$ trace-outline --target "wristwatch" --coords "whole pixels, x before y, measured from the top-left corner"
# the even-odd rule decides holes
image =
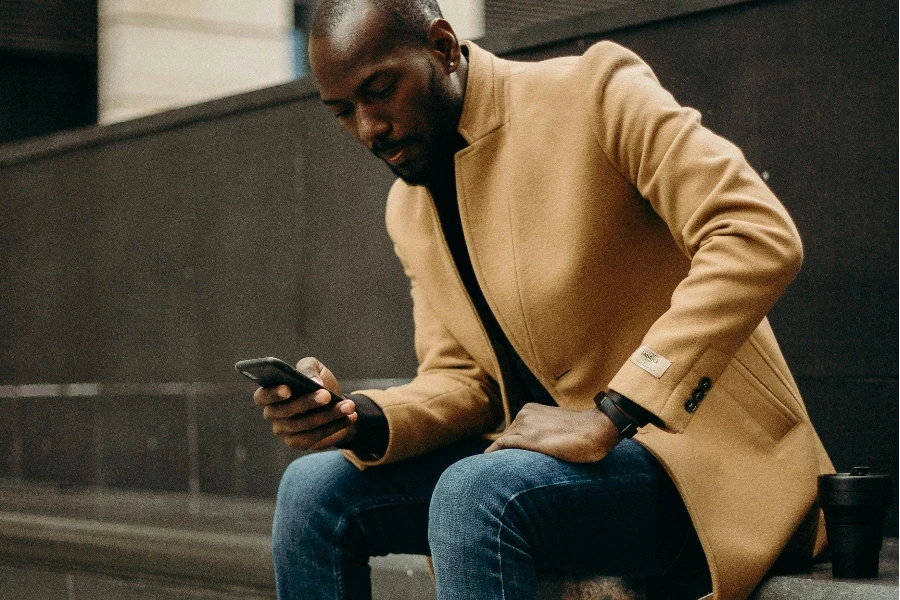
[[[593,399],[596,405],[613,423],[622,438],[632,438],[637,431],[639,423],[621,409],[608,393],[602,392]]]

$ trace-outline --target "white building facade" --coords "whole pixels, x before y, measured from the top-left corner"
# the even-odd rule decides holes
[[[296,31],[293,0],[100,0],[98,10],[98,98],[100,123],[112,123],[290,81],[302,72],[302,65],[297,64],[297,39],[303,40],[303,32]],[[462,39],[475,39],[484,35],[484,0],[439,0],[442,10]]]

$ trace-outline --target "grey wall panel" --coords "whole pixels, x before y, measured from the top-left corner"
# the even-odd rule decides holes
[[[0,443],[0,478],[22,478],[22,471],[23,430],[24,426],[21,414],[20,403],[18,399],[0,399]]]
[[[180,397],[129,396],[108,398],[96,403],[81,402],[85,407],[90,406],[96,410],[95,431],[97,454],[97,483],[116,488],[146,488],[171,491],[189,491],[189,461],[186,404]]]
[[[94,406],[85,404],[78,399],[56,398],[29,399],[21,404],[20,419],[23,440],[21,474],[26,481],[49,482],[64,486],[101,484],[97,476],[99,464],[96,443],[96,410]]]
[[[309,207],[300,218],[298,243],[302,245],[306,269],[301,273],[302,299],[305,313],[299,351],[320,357],[344,377],[410,376],[414,374],[415,360],[412,345],[411,302],[406,279],[395,256],[384,226],[385,199],[394,177],[381,162],[362,148],[348,133],[342,130],[328,111],[316,99],[305,114],[308,118],[306,130],[312,133],[299,138],[303,189],[299,194],[303,205]]]
[[[77,381],[220,381],[235,377],[230,365],[239,358],[270,353],[294,360],[306,354],[323,354],[342,375],[358,378],[388,372],[408,376],[414,367],[409,333],[403,348],[397,348],[397,327],[410,329],[408,294],[383,226],[384,197],[391,178],[374,158],[366,156],[322,114],[318,101],[308,101],[247,113],[20,164],[4,170],[8,223],[1,234],[6,257],[0,289],[8,332],[0,341],[5,383]]]
[[[897,475],[900,470],[897,429],[898,417],[898,379],[830,377],[814,378],[800,377],[797,381],[808,407],[811,419],[817,424],[820,436],[839,472],[848,472],[856,466],[869,466],[873,472],[886,473],[892,475],[893,498],[897,498]],[[885,533],[896,537],[898,530],[898,509],[895,501],[888,508],[885,525]]]
[[[632,4],[634,0],[485,0],[484,4],[485,18],[485,25],[487,33],[517,31],[529,26],[536,26],[559,19],[583,15],[607,8]]]
[[[96,152],[71,153],[49,163],[40,161],[2,170],[0,194],[4,197],[4,219],[0,231],[3,261],[0,276],[0,298],[3,322],[0,349],[4,383],[34,383],[50,381],[81,381],[94,375],[92,358],[106,341],[97,335],[97,308],[93,299],[104,292],[93,285],[97,213],[94,196],[98,186]]]
[[[291,165],[296,116],[287,110],[273,110],[171,130],[164,135],[141,138],[107,146],[101,160],[103,216],[95,286],[105,290],[103,336],[114,341],[102,354],[99,381],[215,381],[226,377],[231,355],[237,346],[265,341],[276,348],[292,346],[295,334],[293,327],[264,327],[280,314],[295,319],[296,269],[296,251],[280,241],[291,236],[292,200]]]

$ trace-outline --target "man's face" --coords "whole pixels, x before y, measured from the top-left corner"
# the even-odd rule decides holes
[[[419,185],[429,182],[437,166],[452,158],[463,98],[454,98],[449,89],[444,71],[427,48],[410,41],[398,41],[390,26],[389,17],[363,4],[363,9],[345,17],[329,38],[312,38],[310,42],[310,62],[323,101],[332,111],[341,124],[372,152],[384,161],[394,173],[409,184]]]

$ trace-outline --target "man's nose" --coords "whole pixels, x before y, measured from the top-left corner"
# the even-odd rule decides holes
[[[374,141],[390,133],[390,123],[383,115],[369,107],[360,106],[356,111],[357,123],[357,131],[359,139],[367,148],[371,148]]]

